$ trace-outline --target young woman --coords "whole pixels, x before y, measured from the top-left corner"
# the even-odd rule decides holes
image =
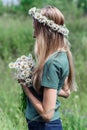
[[[69,47],[68,40],[66,40],[69,32],[67,28],[65,27],[64,22],[64,18],[63,14],[55,7],[49,6],[41,9],[36,9],[35,7],[29,10],[29,14],[33,17],[34,37],[35,39],[36,37],[35,50],[35,55],[37,62],[37,64],[33,72],[33,78],[32,76],[33,82],[33,87],[27,88],[26,86],[22,85],[24,91],[27,96],[27,103],[26,114],[25,114],[27,119],[28,125],[29,130],[62,130],[62,124],[61,122],[59,110],[60,104],[58,97],[59,96],[68,97],[70,93],[70,91],[73,87],[74,70],[73,68],[72,55]]]

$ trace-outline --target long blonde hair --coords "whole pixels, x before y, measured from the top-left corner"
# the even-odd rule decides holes
[[[37,65],[34,70],[33,75],[33,85],[37,91],[38,92],[39,92],[41,80],[42,75],[43,71],[43,69],[46,59],[53,53],[58,50],[63,51],[61,50],[65,50],[67,53],[68,58],[69,62],[70,69],[68,79],[68,83],[71,90],[74,87],[72,86],[74,75],[74,70],[72,56],[70,49],[67,43],[67,40],[65,40],[64,36],[61,34],[57,32],[52,30],[47,26],[41,23],[39,23],[35,18],[34,20],[34,25],[36,41],[35,46],[35,53],[37,61]],[[55,7],[49,6],[47,7],[46,7],[42,9],[41,10],[41,14],[52,20],[57,24],[59,25],[63,25],[64,23],[64,18],[63,14]]]

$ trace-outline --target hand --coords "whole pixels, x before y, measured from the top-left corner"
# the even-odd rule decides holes
[[[18,79],[18,84],[19,82],[22,87],[23,85],[26,86],[26,84],[24,80],[20,79]]]
[[[29,94],[29,88],[27,86],[23,85],[22,84],[22,88],[26,95],[28,96]]]
[[[59,96],[67,98],[67,96],[68,98],[70,94],[70,90],[68,84],[68,77],[66,77],[63,88],[60,90],[59,95]]]
[[[28,97],[29,91],[29,90],[26,84],[25,85],[25,81],[21,79],[18,79],[18,83],[20,83],[23,90]]]

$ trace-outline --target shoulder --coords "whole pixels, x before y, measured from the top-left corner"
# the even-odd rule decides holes
[[[69,63],[68,58],[66,52],[61,52],[59,53],[58,53],[54,55],[51,57],[49,57],[44,66],[44,69],[47,70],[54,71],[54,70],[60,74],[61,72],[61,74],[66,73],[68,74],[69,72]]]
[[[53,55],[50,57],[48,59],[45,63],[45,66],[53,66],[58,67],[56,66],[60,67],[64,67],[64,65],[68,64],[68,58],[66,52],[58,52],[60,53],[55,53],[57,54]]]
[[[55,69],[60,68],[62,67],[62,66],[60,62],[60,61],[57,60],[53,58],[49,58],[46,62],[44,66],[44,67],[48,69],[52,69],[57,68]]]

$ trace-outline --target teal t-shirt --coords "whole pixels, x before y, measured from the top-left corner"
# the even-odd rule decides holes
[[[58,52],[54,52],[47,60],[44,66],[42,75],[41,84],[41,88],[43,89],[45,87],[56,89],[57,89],[58,94],[61,89],[62,89],[65,79],[69,74],[69,65],[68,58],[66,52],[60,52],[56,51]],[[28,98],[27,97],[27,102],[26,113],[25,111],[26,118],[30,119],[28,120],[44,121],[37,111],[35,109],[31,102],[30,102]],[[60,104],[60,102],[58,98],[56,100],[56,106],[55,110],[54,115],[51,120],[52,121],[57,119],[60,118],[60,114],[58,108],[59,110]],[[34,89],[35,88],[31,87],[30,90],[38,100],[42,101],[43,100],[43,96],[42,95],[38,95]]]

